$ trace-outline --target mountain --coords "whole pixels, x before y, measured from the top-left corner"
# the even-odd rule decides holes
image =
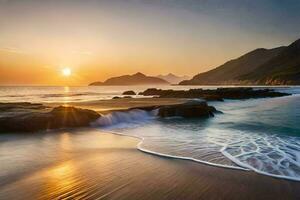
[[[189,79],[189,77],[187,76],[177,76],[171,73],[170,73],[166,75],[159,75],[156,77],[167,81],[172,84],[177,84],[182,81],[185,80]]]
[[[119,85],[155,85],[168,84],[170,83],[162,79],[155,77],[147,76],[139,72],[138,73],[131,75],[125,75],[117,77],[114,77],[110,78],[103,82],[95,82],[90,84],[90,86],[96,86]]]
[[[207,72],[201,73],[195,76],[190,80],[180,82],[181,85],[211,85],[244,84],[276,85],[285,85],[300,84],[300,40],[298,40],[286,47],[280,47],[272,49],[257,49],[246,54],[236,59],[229,61],[222,65],[214,69]]]
[[[241,80],[244,81],[249,81],[254,82],[258,84],[267,84],[276,85],[280,84],[293,85],[300,85],[300,39],[299,39],[287,47],[278,55],[272,59],[261,65],[258,70],[253,71],[238,78]]]

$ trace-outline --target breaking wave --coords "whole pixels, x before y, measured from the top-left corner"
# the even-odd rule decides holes
[[[157,114],[157,110],[150,111],[146,111],[138,109],[131,109],[133,110],[123,111],[115,111],[111,113],[104,115],[100,118],[91,124],[92,126],[96,127],[98,126],[106,128],[119,128],[124,127],[122,128],[129,127],[134,127],[135,125],[139,125],[155,118],[156,118]]]

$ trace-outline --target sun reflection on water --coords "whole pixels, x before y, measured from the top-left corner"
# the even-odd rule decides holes
[[[63,98],[64,106],[68,106],[68,102],[70,102],[70,100],[71,100],[69,95],[70,91],[70,87],[68,86],[64,86],[64,97]]]

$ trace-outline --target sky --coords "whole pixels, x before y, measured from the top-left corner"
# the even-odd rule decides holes
[[[153,0],[53,0],[49,1],[33,0],[0,0],[0,85],[86,85],[91,82],[104,80],[112,76],[142,72],[149,75],[167,74],[171,72],[176,74],[193,76],[216,67],[231,59],[237,58],[243,54],[260,47],[269,48],[286,45],[300,38],[300,1],[296,0]],[[70,68],[73,73],[69,76],[63,76],[62,72],[63,68]]]

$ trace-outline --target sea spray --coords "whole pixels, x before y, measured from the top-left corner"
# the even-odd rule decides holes
[[[133,110],[123,111],[115,111],[108,114],[102,116],[97,120],[91,124],[92,126],[97,127],[113,127],[121,125],[119,124],[130,126],[130,125],[145,122],[150,120],[156,118],[158,111],[156,110],[150,111],[146,111],[138,109],[131,109]]]

